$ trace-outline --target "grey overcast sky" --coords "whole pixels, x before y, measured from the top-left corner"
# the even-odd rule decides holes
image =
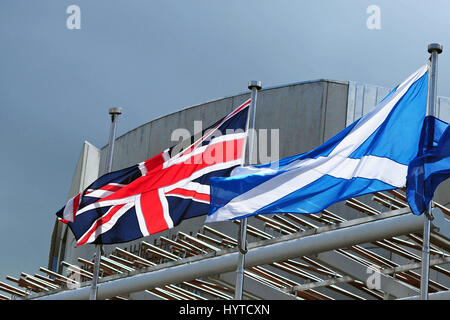
[[[446,0],[339,0],[95,0],[0,0],[0,141],[2,150],[0,160],[0,281],[4,281],[6,275],[19,276],[21,272],[33,273],[47,264],[50,241],[56,211],[65,203],[83,141],[87,140],[100,148],[107,143],[109,131],[108,107],[120,106],[125,110],[118,127],[119,135],[160,116],[206,101],[246,91],[247,81],[253,79],[261,80],[265,87],[321,78],[356,81],[390,87],[395,85],[427,61],[427,44],[438,41],[445,46],[439,61],[439,95],[450,97],[450,2]],[[67,7],[74,4],[81,8],[81,30],[70,30],[66,27]],[[378,5],[381,11],[381,30],[369,30],[365,24],[370,15],[365,12],[369,5]]]

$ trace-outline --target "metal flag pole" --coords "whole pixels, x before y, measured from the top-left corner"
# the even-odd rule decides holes
[[[247,152],[245,155],[245,165],[250,165],[253,153],[255,116],[256,110],[257,96],[258,90],[262,89],[261,81],[256,81],[254,80],[249,82],[248,87],[251,91],[251,103],[248,117],[246,126],[246,130],[248,135],[247,142]],[[235,297],[236,300],[241,300],[242,296],[244,279],[244,271],[245,255],[247,251],[247,217],[241,220],[239,233],[238,236],[239,258],[238,263],[236,274]]]
[[[111,121],[109,141],[109,145],[107,163],[107,173],[112,172],[112,163],[113,159],[114,147],[116,133],[117,121],[118,117],[122,112],[122,108],[110,108],[109,113],[111,116]],[[92,300],[97,300],[97,287],[99,274],[100,264],[101,259],[102,245],[95,245],[96,249],[93,274],[89,299]]]
[[[428,300],[429,265],[430,257],[430,228],[433,217],[431,213],[432,211],[432,201],[430,201],[429,209],[425,214],[427,218],[424,223],[423,236],[422,261],[421,272],[421,300]],[[438,43],[433,43],[428,45],[428,51],[431,55],[430,58],[429,81],[429,89],[427,107],[427,115],[436,116],[437,88],[437,80],[438,54],[442,53],[443,49],[442,45]]]

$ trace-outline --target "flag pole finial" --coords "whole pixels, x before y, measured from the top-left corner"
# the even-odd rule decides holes
[[[122,113],[122,108],[118,107],[114,107],[109,109],[109,114],[112,114],[110,115],[114,114],[118,115]]]
[[[430,54],[434,52],[437,52],[439,54],[443,52],[443,45],[439,43],[432,43],[428,45],[428,51]]]
[[[109,109],[109,113],[111,116],[112,121],[114,121],[116,117],[122,114],[122,108],[118,107],[114,107]]]
[[[249,81],[248,85],[248,89],[253,90],[251,89],[256,88],[258,90],[259,90],[262,88],[262,84],[261,81],[254,80],[250,80],[252,81]]]

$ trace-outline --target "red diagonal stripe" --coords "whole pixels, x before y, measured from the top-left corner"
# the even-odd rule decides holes
[[[73,208],[73,216],[72,221],[75,222],[76,214],[76,213],[78,210],[79,205],[80,201],[80,193],[78,194],[74,197],[72,204]]]
[[[169,196],[172,195],[179,195],[188,197],[192,197],[194,199],[210,202],[210,195],[208,194],[203,193],[199,193],[193,190],[189,190],[180,188],[177,188],[175,189],[165,193]]]
[[[97,230],[97,228],[111,220],[111,219],[117,211],[125,205],[126,204],[123,204],[115,206],[113,208],[108,211],[108,213],[97,220],[96,221],[94,225],[90,230],[83,238],[78,241],[77,245],[79,246],[87,242],[92,234]]]
[[[115,185],[111,184],[109,184],[104,186],[98,189],[101,190],[110,191],[114,192],[119,190],[124,187],[122,186]]]

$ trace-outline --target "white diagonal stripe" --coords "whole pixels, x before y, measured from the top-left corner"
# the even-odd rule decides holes
[[[85,195],[85,197],[103,198],[112,194],[115,191],[102,190],[98,189],[96,190],[91,192]]]
[[[145,220],[142,210],[141,203],[141,194],[140,194],[135,197],[135,209],[139,227],[141,232],[144,237],[149,235],[149,234]]]
[[[188,196],[177,194],[169,193],[171,194],[167,194],[167,197],[175,197],[185,199],[195,200],[197,202],[206,203],[204,204],[209,204],[210,202],[205,200],[201,200],[192,196]]]
[[[180,188],[192,191],[196,191],[197,193],[210,194],[210,187],[211,186],[202,184],[195,182],[189,182],[179,187]],[[164,191],[167,192],[172,191],[170,190],[177,189],[172,186],[169,186],[169,188],[164,188]]]
[[[167,225],[169,229],[174,227],[173,221],[170,216],[168,202],[166,196],[165,196],[163,188],[159,188],[161,189],[158,189],[158,194],[162,207],[163,211],[163,215]]]
[[[97,237],[113,228],[119,218],[123,216],[134,204],[132,203],[127,203],[114,214],[109,221],[99,226],[98,227],[90,236],[86,242],[86,243],[90,243],[94,242]],[[114,210],[114,206],[109,210],[101,217],[95,220],[92,225],[80,239],[82,239],[95,227],[96,223],[109,213],[113,208]]]
[[[77,211],[76,215],[78,216],[78,215],[82,214],[87,211],[108,206],[115,205],[125,204],[130,202],[134,202],[136,195],[133,195],[128,197],[119,199],[100,201],[95,202]]]

